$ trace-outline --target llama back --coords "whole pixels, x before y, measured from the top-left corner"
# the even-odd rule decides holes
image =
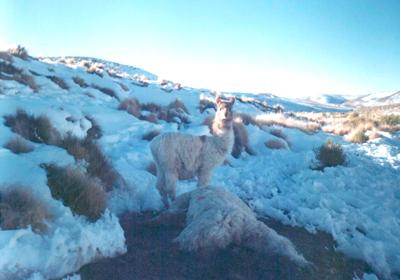
[[[174,170],[180,173],[188,172],[196,169],[197,162],[202,148],[202,140],[197,136],[173,132],[162,134],[154,138],[150,144],[150,148],[157,165],[161,167],[164,170]]]

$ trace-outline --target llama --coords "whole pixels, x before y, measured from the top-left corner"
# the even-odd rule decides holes
[[[232,244],[239,245],[259,251],[261,253],[282,255],[300,266],[308,264],[304,257],[298,253],[290,240],[280,235],[263,223],[257,220],[255,213],[236,195],[221,188],[212,186],[205,188],[199,188],[193,191],[185,193],[177,197],[168,210],[163,212],[151,222],[155,224],[169,224],[184,219],[186,224],[183,230],[174,241],[178,243],[181,249],[187,251],[198,251],[222,249]]]
[[[234,96],[227,100],[223,100],[218,96],[216,100],[217,110],[213,123],[214,136],[197,136],[175,132],[162,134],[153,139],[150,146],[153,157],[156,164],[157,174],[157,187],[161,195],[165,207],[169,207],[169,199],[174,200],[176,195],[176,180],[190,179],[196,176],[198,177],[198,186],[203,187],[208,185],[213,169],[217,166],[223,163],[227,155],[231,153],[234,141],[234,137],[232,125],[232,108],[235,101]]]

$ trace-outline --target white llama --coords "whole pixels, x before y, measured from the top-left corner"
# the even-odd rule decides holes
[[[232,244],[239,245],[256,250],[262,253],[283,255],[299,265],[305,265],[308,263],[301,254],[296,251],[295,247],[290,240],[280,235],[275,231],[257,219],[255,214],[240,198],[224,189],[212,186],[205,188],[200,188],[190,192],[185,193],[177,197],[168,210],[163,212],[152,222],[156,224],[167,224],[173,222],[177,219],[184,219],[186,224],[183,230],[175,240],[179,244],[181,249],[190,251],[222,249]]]
[[[235,101],[234,96],[224,101],[219,97],[216,98],[217,110],[213,123],[214,136],[197,136],[179,133],[168,133],[162,134],[154,138],[150,145],[151,150],[157,169],[157,187],[162,197],[164,205],[169,208],[169,199],[174,200],[176,195],[176,181],[179,179],[188,179],[198,176],[198,186],[203,187],[208,185],[213,169],[217,166],[223,163],[227,155],[231,153],[234,141],[234,136],[232,126],[232,108]]]

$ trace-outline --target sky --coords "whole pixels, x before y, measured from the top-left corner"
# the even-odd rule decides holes
[[[190,86],[225,91],[268,93],[290,97],[299,97],[324,94],[354,95],[381,92],[394,92],[400,90],[400,0],[303,0],[250,0],[246,1],[226,0],[183,1],[177,0],[126,1],[120,0],[0,0],[0,47],[5,48],[11,45],[20,44],[26,47],[32,56],[92,56],[140,67],[157,75]]]

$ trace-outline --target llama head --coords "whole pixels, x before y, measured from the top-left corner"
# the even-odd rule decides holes
[[[217,110],[216,111],[215,120],[217,120],[219,124],[220,125],[218,125],[220,129],[228,129],[230,128],[232,124],[233,116],[232,108],[235,102],[235,97],[231,97],[227,100],[223,100],[219,95],[216,99]]]

